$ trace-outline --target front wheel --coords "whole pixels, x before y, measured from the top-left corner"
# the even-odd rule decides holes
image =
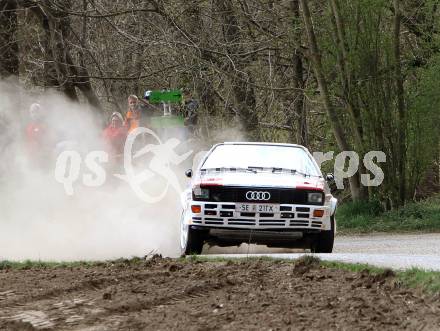
[[[185,213],[186,212],[182,213],[181,226],[180,243],[181,241],[181,254],[182,256],[194,254],[201,254],[203,248],[204,242],[204,234],[202,231],[193,229],[186,223],[184,217]]]
[[[331,230],[327,231],[322,231],[314,240],[311,246],[311,249],[312,253],[332,253],[333,248],[334,244],[335,228],[335,223],[334,216],[335,215],[331,216]]]

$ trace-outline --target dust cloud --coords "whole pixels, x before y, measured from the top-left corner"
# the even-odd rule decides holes
[[[179,252],[179,221],[181,209],[180,193],[170,187],[164,199],[154,204],[147,203],[138,198],[129,185],[108,171],[106,183],[99,187],[87,187],[81,182],[84,174],[94,174],[85,166],[84,159],[89,151],[102,149],[101,135],[105,120],[87,106],[70,102],[57,93],[37,93],[26,90],[12,82],[0,82],[0,260],[50,260],[54,261],[97,260],[146,255],[150,253],[159,253],[165,256],[177,256]],[[79,152],[82,158],[79,176],[73,185],[74,195],[67,195],[62,184],[55,180],[54,171],[57,157],[62,150],[72,148]],[[32,150],[26,140],[26,126],[30,119],[28,109],[35,102],[39,102],[48,131],[45,150]],[[164,178],[156,176],[146,184],[153,195],[164,187]],[[182,178],[184,169],[177,170],[182,189],[188,181]],[[146,168],[145,163],[137,165]]]

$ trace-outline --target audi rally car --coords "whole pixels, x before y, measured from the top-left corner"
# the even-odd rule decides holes
[[[221,246],[232,246],[247,243],[261,244],[271,247],[302,248],[309,249],[313,252],[332,253],[335,231],[335,212],[337,201],[331,194],[318,166],[313,157],[304,146],[289,144],[261,143],[246,143],[238,142],[217,144],[204,157],[196,170],[186,170],[186,176],[191,178],[191,185],[182,195],[183,209],[181,219],[181,233],[180,237],[182,254],[200,254],[204,243]]]

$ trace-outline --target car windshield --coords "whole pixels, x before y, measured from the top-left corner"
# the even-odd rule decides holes
[[[249,168],[257,170],[266,168],[270,168],[276,170],[295,170],[298,172],[312,176],[320,176],[319,171],[307,153],[301,148],[292,146],[268,145],[237,144],[235,145],[219,145],[214,149],[202,165],[202,169],[223,168]]]

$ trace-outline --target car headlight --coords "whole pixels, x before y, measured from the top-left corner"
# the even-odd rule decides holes
[[[314,204],[322,204],[323,200],[323,194],[319,192],[314,192],[312,193],[308,193],[308,202]]]
[[[197,187],[196,186],[193,190],[194,197],[197,199],[209,199],[209,189],[205,188]]]

